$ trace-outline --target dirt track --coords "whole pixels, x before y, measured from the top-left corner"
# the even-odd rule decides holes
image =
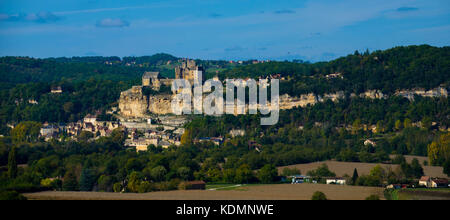
[[[383,188],[347,186],[315,184],[299,184],[295,185],[287,184],[279,184],[277,185],[246,186],[236,190],[212,191],[181,191],[155,192],[143,194],[119,193],[85,192],[45,192],[25,194],[28,199],[43,200],[41,199],[50,200],[310,200],[312,195],[316,191],[320,191],[325,193],[329,200],[362,200],[369,196],[375,194],[383,198]]]

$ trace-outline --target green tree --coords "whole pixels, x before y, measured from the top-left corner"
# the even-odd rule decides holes
[[[79,184],[80,191],[92,191],[93,188],[96,182],[96,178],[94,173],[93,170],[89,169],[83,169],[81,173]]]
[[[422,127],[428,130],[430,129],[432,125],[432,121],[431,117],[427,116],[426,116],[422,119],[421,124],[422,122]]]
[[[312,200],[319,200],[317,201],[323,200],[327,200],[327,197],[326,196],[323,192],[317,191],[315,192],[314,193],[311,199]]]
[[[380,200],[380,197],[377,195],[370,195],[370,196],[365,199],[367,200]]]
[[[274,182],[276,177],[278,176],[278,172],[275,166],[271,164],[267,164],[261,168],[258,173],[258,179],[263,183],[270,183]]]
[[[11,136],[14,143],[29,142],[36,141],[38,138],[40,133],[40,129],[42,126],[41,124],[37,122],[27,121],[26,122],[22,122],[17,125],[11,132]]]
[[[79,187],[76,175],[75,174],[73,171],[67,171],[64,177],[63,186],[63,190],[66,191],[78,191],[79,189]]]
[[[403,128],[401,120],[397,120],[395,123],[395,130],[398,131],[399,131]]]
[[[157,182],[163,181],[164,180],[167,173],[167,170],[162,166],[158,166],[154,168],[153,168],[150,173],[153,180],[155,180]]]
[[[422,167],[419,162],[416,158],[414,158],[411,163],[411,165],[412,173],[415,178],[419,178],[424,175],[424,172]]]
[[[0,191],[0,201],[21,201],[26,200],[28,199],[19,193],[15,191]]]
[[[78,137],[78,141],[82,142],[86,142],[92,138],[94,138],[94,134],[92,132],[86,131],[82,131]]]
[[[321,164],[316,170],[312,170],[307,173],[307,175],[312,177],[316,179],[321,179],[323,177],[334,177],[337,175],[334,172],[330,171],[327,165],[328,164]]]
[[[113,191],[117,193],[122,192],[123,187],[121,183],[117,182],[119,183],[114,183],[113,187]]]
[[[448,160],[444,163],[443,167],[444,169],[443,171],[446,175],[450,177],[450,160]]]
[[[8,177],[11,179],[15,179],[17,176],[18,170],[16,156],[17,158],[16,151],[16,147],[12,147],[9,153],[8,158]]]
[[[186,167],[181,167],[177,169],[177,176],[182,180],[189,180],[191,176],[191,172],[190,168]]]
[[[361,121],[360,119],[356,119],[353,123],[352,129],[352,133],[356,135],[362,128]]]
[[[181,138],[180,143],[181,141],[181,145],[191,145],[193,142],[193,137],[191,129],[186,129],[184,133]]]
[[[404,128],[408,128],[412,127],[412,123],[411,119],[407,118],[404,120]]]
[[[355,167],[352,177],[351,181],[352,179],[352,183],[350,184],[355,185],[359,177],[358,173],[356,168]]]
[[[134,171],[130,174],[130,175],[128,179],[127,189],[131,192],[136,193],[139,191],[139,187],[141,183],[141,178],[138,172]]]
[[[235,182],[238,183],[249,183],[253,177],[253,173],[249,166],[246,164],[242,164],[236,171],[235,178]]]

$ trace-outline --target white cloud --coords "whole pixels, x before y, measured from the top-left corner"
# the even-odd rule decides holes
[[[121,19],[117,19],[108,18],[101,20],[97,22],[96,26],[99,27],[109,28],[116,27],[128,27],[130,25],[129,22]]]

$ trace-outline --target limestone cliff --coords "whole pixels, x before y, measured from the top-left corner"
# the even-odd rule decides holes
[[[121,115],[127,117],[144,117],[147,111],[148,107],[148,97],[143,94],[143,87],[141,86],[133,86],[132,88],[128,90],[121,93],[119,103],[119,107]]]
[[[171,103],[173,96],[172,94],[162,94],[150,96],[148,97],[144,95],[142,86],[135,86],[129,90],[122,92],[119,101],[120,114],[125,117],[145,117],[147,113],[160,114],[172,114]],[[296,107],[304,107],[328,100],[335,102],[345,98],[345,93],[342,91],[330,94],[324,94],[322,97],[313,93],[305,94],[298,97],[292,97],[286,94],[280,96],[280,103],[279,107],[283,110],[292,109]],[[447,97],[448,95],[446,88],[439,87],[435,89],[427,91],[423,89],[403,90],[394,94],[394,96],[401,96],[413,100],[415,95],[427,97]],[[389,97],[378,90],[371,90],[358,95],[353,94],[349,97],[354,98],[358,97],[372,99],[383,99]],[[245,108],[246,113],[248,110],[248,103]]]

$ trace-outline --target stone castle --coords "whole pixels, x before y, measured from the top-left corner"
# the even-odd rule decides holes
[[[204,69],[200,66],[196,65],[196,62],[193,60],[186,59],[182,64],[181,67],[176,67],[175,70],[175,79],[184,79],[188,80],[193,86],[194,79],[198,76],[203,75]]]
[[[168,114],[172,113],[171,106],[171,101],[174,94],[169,94],[147,95],[144,89],[148,88],[159,91],[162,85],[168,86],[172,86],[173,79],[161,79],[159,73],[160,72],[144,72],[142,79],[142,86],[134,86],[130,89],[121,93],[119,103],[120,114],[125,117],[143,118],[149,113],[158,114]],[[175,79],[186,79],[193,85],[194,80],[199,74],[203,74],[203,68],[196,65],[195,61],[187,59],[183,61],[181,67],[175,67]]]

